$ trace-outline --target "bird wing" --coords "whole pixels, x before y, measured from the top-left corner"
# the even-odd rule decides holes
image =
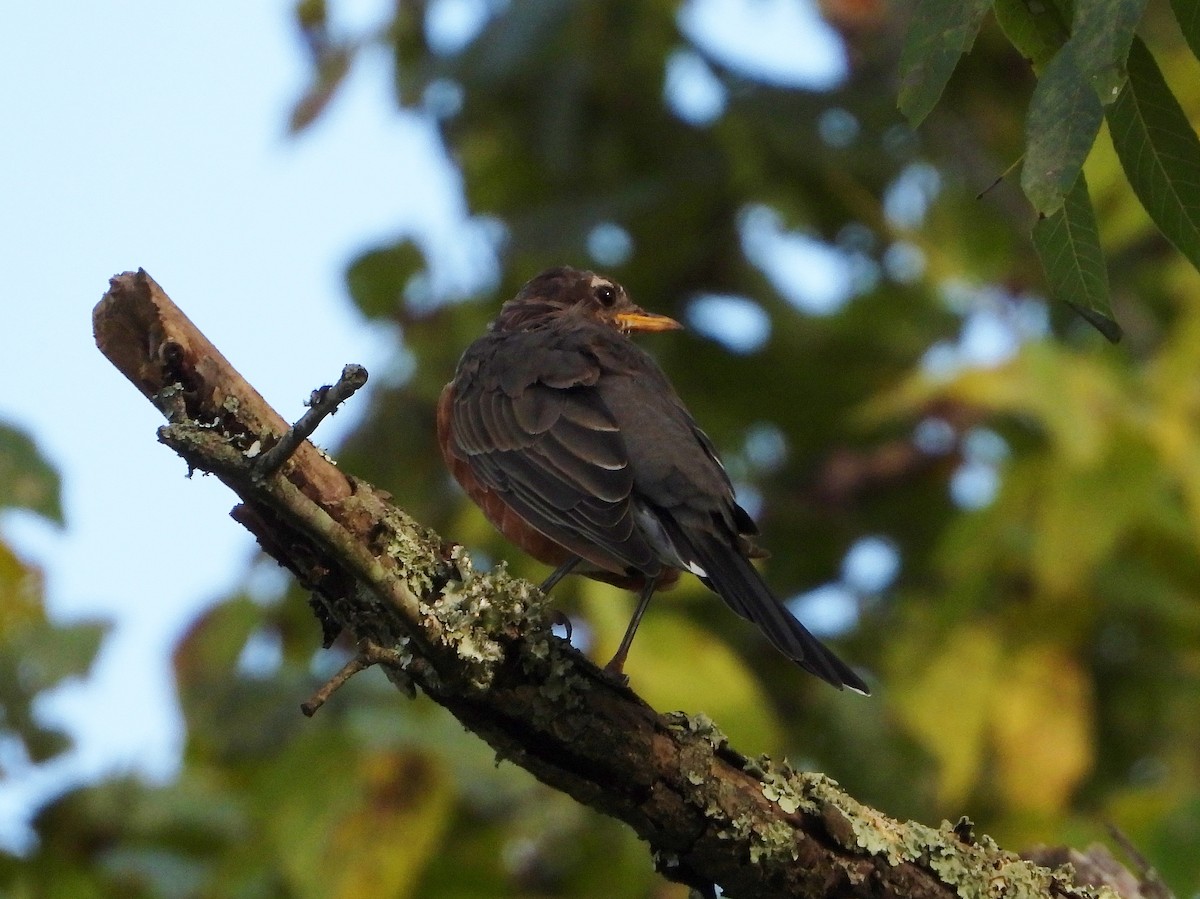
[[[622,575],[633,571],[652,577],[665,567],[635,521],[634,478],[623,436],[596,386],[602,373],[600,360],[586,350],[585,336],[536,331],[484,337],[470,348],[461,360],[449,417],[452,452],[467,463],[473,476],[539,532],[601,569]]]

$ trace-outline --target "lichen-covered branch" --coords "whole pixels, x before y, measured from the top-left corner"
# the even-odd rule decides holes
[[[717,882],[729,897],[915,896],[1030,897],[1098,895],[1073,885],[1065,874],[1033,865],[964,829],[895,821],[853,800],[827,778],[739,754],[706,718],[659,714],[551,633],[539,590],[500,571],[487,575],[475,572],[461,550],[416,523],[372,487],[341,471],[305,440],[278,469],[263,477],[254,460],[281,440],[289,426],[212,346],[144,271],[118,275],[93,313],[98,347],[169,419],[158,436],[193,467],[219,476],[243,501],[233,513],[269,553],[313,591],[327,636],[342,628],[358,640],[401,689],[421,689],[492,746],[497,754],[595,809],[628,823],[649,845],[664,876],[700,887]]]

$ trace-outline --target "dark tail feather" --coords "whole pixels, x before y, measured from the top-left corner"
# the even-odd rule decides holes
[[[775,597],[752,564],[732,547],[723,546],[716,535],[703,535],[687,541],[695,553],[696,559],[706,573],[709,586],[722,597],[733,610],[756,625],[778,650],[811,673],[840,689],[844,686],[868,696],[870,691],[864,681],[792,616],[780,600]]]

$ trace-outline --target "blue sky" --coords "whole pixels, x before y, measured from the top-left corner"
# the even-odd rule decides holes
[[[167,649],[195,613],[237,581],[252,554],[250,538],[227,517],[233,496],[214,479],[186,479],[183,463],[154,441],[159,415],[93,348],[90,313],[115,272],[144,266],[221,349],[284,415],[298,415],[310,389],[334,378],[348,360],[372,365],[391,341],[360,323],[344,296],[343,267],[362,246],[417,229],[439,235],[454,227],[453,176],[429,150],[429,134],[419,122],[388,114],[385,77],[364,64],[326,118],[297,141],[285,136],[286,109],[304,85],[304,62],[286,2],[177,4],[131,2],[24,4],[9,11],[9,47],[0,59],[0,117],[7,124],[0,136],[0,245],[6,273],[5,325],[0,331],[0,419],[29,431],[62,475],[68,528],[60,531],[26,515],[8,514],[0,525],[25,558],[44,566],[50,609],[61,620],[106,616],[118,622],[90,684],[67,687],[41,709],[48,718],[65,721],[80,740],[81,752],[43,772],[25,770],[0,787],[0,842],[14,843],[28,802],[67,778],[132,767],[161,778],[175,770],[180,736],[168,672]],[[321,433],[330,442],[354,422],[352,409]],[[350,3],[351,11],[366,18],[377,4]]]
[[[0,330],[0,420],[27,430],[62,475],[67,525],[62,531],[24,513],[3,514],[0,530],[27,560],[44,567],[50,612],[62,621],[102,617],[116,622],[91,680],[61,689],[39,708],[45,718],[67,724],[80,750],[43,769],[33,769],[0,745],[2,768],[15,776],[0,784],[0,845],[21,846],[30,805],[74,779],[134,768],[152,778],[168,778],[177,766],[181,735],[169,676],[168,649],[196,613],[241,580],[253,553],[250,538],[226,516],[234,497],[214,479],[186,479],[184,463],[154,441],[159,415],[93,348],[90,314],[114,273],[143,266],[277,409],[295,418],[311,388],[333,379],[347,361],[373,365],[393,344],[393,336],[362,324],[345,297],[345,265],[363,248],[417,232],[439,247],[450,284],[477,282],[485,262],[461,248],[465,214],[458,204],[455,179],[421,120],[394,112],[381,57],[364,59],[326,115],[298,140],[285,135],[286,112],[303,87],[307,68],[291,22],[291,2],[171,4],[142,0],[89,4],[51,0],[9,8],[7,49],[0,59],[0,254],[6,275],[5,324]],[[680,21],[689,37],[718,49],[728,62],[776,79],[828,86],[845,65],[835,39],[816,25],[810,5],[783,0],[697,0]],[[439,5],[448,41],[488,9],[487,0],[445,0]],[[378,18],[387,0],[340,0],[330,5],[355,30]],[[713,116],[712,86],[684,73],[677,103]],[[331,444],[355,422],[353,406],[321,429],[320,440]],[[741,41],[749,14],[759,27],[757,43]]]

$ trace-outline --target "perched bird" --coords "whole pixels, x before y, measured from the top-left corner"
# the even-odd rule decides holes
[[[635,631],[655,589],[672,584],[683,570],[695,574],[737,613],[757,625],[779,651],[831,685],[869,692],[862,679],[804,628],[772,593],[749,559],[761,554],[749,539],[758,532],[754,522],[736,502],[731,482],[707,436],[701,431],[656,362],[628,338],[629,333],[680,329],[676,320],[648,312],[633,303],[622,286],[593,272],[564,267],[549,270],[530,280],[462,356],[453,379],[442,391],[437,412],[439,444],[449,470],[492,523],[523,551],[557,568],[542,587],[547,590],[572,571],[641,592],[637,608],[609,669],[620,674]]]

